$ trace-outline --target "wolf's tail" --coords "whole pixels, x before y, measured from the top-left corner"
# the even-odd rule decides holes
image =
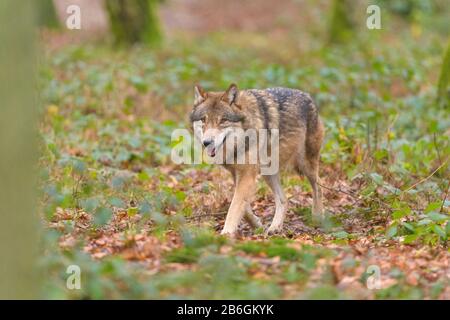
[[[324,136],[324,127],[318,113],[318,109],[311,98],[309,105],[307,109],[307,118],[306,126],[307,128],[305,145],[306,143],[306,152],[311,155],[317,155],[320,151],[322,144]]]

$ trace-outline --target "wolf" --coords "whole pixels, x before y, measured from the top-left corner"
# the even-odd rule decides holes
[[[287,201],[280,182],[280,169],[292,168],[300,174],[304,174],[311,184],[313,200],[312,209],[313,219],[320,221],[323,217],[322,194],[318,172],[321,146],[324,138],[324,128],[316,107],[310,95],[299,90],[279,87],[263,89],[239,90],[236,84],[231,84],[226,91],[207,92],[199,85],[194,86],[194,103],[190,118],[195,137],[200,141],[210,158],[215,158],[219,151],[226,151],[226,157],[236,159],[235,145],[226,143],[233,132],[239,131],[267,129],[270,135],[271,130],[278,133],[277,149],[270,151],[278,156],[279,170],[271,174],[261,174],[261,162],[253,163],[235,163],[228,161],[222,164],[232,175],[235,188],[234,193],[221,234],[234,236],[243,217],[255,228],[263,227],[260,220],[252,211],[251,202],[255,194],[258,176],[262,176],[273,192],[275,201],[275,215],[265,234],[271,234],[281,232],[287,208]],[[244,153],[249,153],[252,147],[245,143]],[[247,139],[238,135],[235,141]],[[269,149],[273,143],[268,140]]]

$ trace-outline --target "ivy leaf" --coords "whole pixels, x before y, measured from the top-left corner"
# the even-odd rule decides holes
[[[386,235],[389,239],[390,238],[394,237],[397,233],[398,229],[396,224],[395,224],[388,228],[388,229],[386,233]]]
[[[405,236],[405,237],[403,242],[406,244],[410,244],[417,240],[419,236],[418,234],[412,234]]]
[[[415,228],[409,223],[403,222],[402,225],[407,229],[412,232],[415,232]]]
[[[350,236],[349,235],[346,231],[340,231],[332,233],[333,236],[338,239],[346,239]]]
[[[433,211],[435,211],[441,207],[441,203],[439,202],[431,202],[433,203],[429,203],[425,210],[425,213],[429,213]]]
[[[93,224],[96,227],[100,227],[108,223],[112,216],[112,210],[108,208],[102,207],[101,207],[97,209],[94,215]]]
[[[400,219],[410,214],[411,213],[411,209],[408,207],[404,207],[406,208],[402,208],[393,212],[393,218],[396,219]]]
[[[89,198],[81,201],[81,205],[85,212],[91,213],[95,211],[99,205],[100,203],[98,199],[96,198]]]
[[[436,222],[439,222],[447,220],[449,217],[446,215],[441,214],[436,212],[429,212],[427,216],[432,220]]]
[[[435,225],[433,227],[433,231],[437,234],[443,239],[445,240],[447,237],[447,235],[443,228],[439,227],[441,226]]]
[[[125,202],[122,200],[116,197],[113,197],[108,200],[108,202],[113,206],[119,208],[124,208],[125,206]]]
[[[433,223],[431,222],[433,221],[428,218],[423,218],[425,219],[421,219],[417,224],[419,226],[427,225],[431,223]]]
[[[373,182],[377,183],[376,184],[381,186],[384,183],[383,176],[379,175],[381,174],[375,173],[371,173],[370,176]]]

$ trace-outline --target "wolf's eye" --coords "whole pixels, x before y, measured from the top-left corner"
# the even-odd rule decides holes
[[[224,124],[228,122],[229,120],[227,118],[223,118],[220,120],[220,124]]]
[[[204,125],[204,120],[196,120],[194,121],[193,122],[193,126],[196,127],[202,128]]]

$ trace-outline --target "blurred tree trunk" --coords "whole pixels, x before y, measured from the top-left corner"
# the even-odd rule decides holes
[[[37,267],[36,262],[39,224],[35,206],[36,147],[37,130],[36,121],[37,113],[35,87],[35,31],[34,24],[35,18],[36,0],[0,0],[0,19],[2,23],[0,30],[0,41],[2,45],[0,52],[0,153],[0,258],[0,299],[20,299],[37,298],[38,289],[37,282]]]
[[[137,43],[142,43],[152,45],[156,45],[160,43],[161,39],[161,34],[157,12],[157,0],[109,0],[105,2],[109,17],[111,30],[113,34],[115,43],[121,45],[127,45]]]
[[[50,28],[58,28],[60,25],[56,11],[54,5],[53,0],[41,0],[37,1],[38,5],[37,11],[38,9],[38,25]]]
[[[352,6],[352,2],[348,0],[334,0],[332,5],[332,9],[329,24],[329,42],[334,43],[342,43],[348,41],[351,37],[355,26],[352,20],[352,14],[353,10]]]
[[[450,40],[449,42],[442,63],[441,72],[438,84],[438,88],[437,97],[438,103],[442,104],[445,107],[449,107],[450,103],[450,91],[449,87],[450,81]]]

